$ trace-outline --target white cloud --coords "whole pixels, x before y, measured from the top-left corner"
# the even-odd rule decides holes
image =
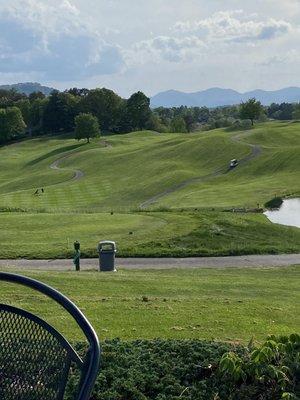
[[[259,87],[268,89],[288,85],[300,85],[298,53],[300,54],[299,34],[300,16],[300,0],[147,0],[15,0],[0,0],[0,83],[29,80],[36,80],[63,89],[71,85],[93,87],[101,85],[113,88],[124,95],[128,95],[134,90],[144,90],[149,94],[170,88],[188,91],[194,91],[213,86],[230,87],[243,91]]]
[[[235,10],[231,11],[221,11],[214,14],[208,18],[192,22],[188,21],[180,21],[175,24],[174,31],[183,34],[196,34],[201,38],[208,40],[235,41],[248,42],[254,42],[258,40],[266,40],[271,39],[289,32],[292,28],[291,24],[283,20],[277,20],[270,18],[262,21],[257,19],[257,15],[253,14],[249,16],[244,13],[243,10]]]
[[[268,67],[272,67],[280,65],[286,66],[290,64],[296,65],[300,65],[300,55],[299,51],[295,49],[290,50],[284,54],[276,55],[274,55],[268,58],[262,62],[258,64],[259,66]]]
[[[129,65],[140,65],[150,62],[148,61],[159,63],[163,61],[181,63],[192,60],[197,61],[202,60],[212,55],[227,52],[236,52],[233,47],[239,45],[243,47],[246,45],[252,47],[256,46],[263,42],[273,40],[282,36],[293,30],[292,25],[284,20],[277,20],[273,18],[269,18],[264,20],[259,20],[257,14],[246,15],[242,10],[236,10],[232,11],[224,11],[218,12],[207,18],[193,21],[176,22],[169,30],[169,35],[154,36],[149,39],[137,42],[133,45],[129,51],[124,51],[125,57]]]
[[[138,42],[132,46],[131,51],[127,52],[127,57],[129,64],[138,62],[143,63],[150,61],[150,60],[159,62],[161,59],[166,61],[175,62],[183,61],[189,58],[197,48],[198,52],[205,48],[204,42],[194,35],[194,36],[177,37],[163,36],[159,36],[146,40]]]
[[[56,80],[80,80],[86,77],[105,74],[112,74],[123,68],[124,62],[119,47],[106,41],[97,30],[93,30],[88,20],[83,18],[79,10],[69,0],[45,2],[38,0],[13,0],[8,3],[0,6],[0,26],[2,34],[1,42],[0,73],[18,73],[27,72],[31,74],[36,72],[36,79]]]

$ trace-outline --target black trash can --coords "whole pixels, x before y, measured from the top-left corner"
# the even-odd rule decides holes
[[[99,268],[101,272],[112,272],[116,271],[115,264],[116,243],[112,241],[102,241],[98,243],[99,261]]]

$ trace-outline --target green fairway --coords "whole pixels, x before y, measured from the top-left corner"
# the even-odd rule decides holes
[[[86,214],[72,213],[0,213],[1,222],[0,239],[1,244],[0,253],[1,258],[58,258],[73,257],[73,242],[78,239],[81,243],[82,255],[88,257],[97,257],[96,247],[99,240],[112,239],[118,243],[118,256],[150,256],[154,257],[169,256],[206,256],[275,253],[293,253],[300,252],[300,229],[271,224],[263,214],[193,211],[195,212],[156,212],[119,214],[101,213]]]
[[[300,125],[296,123],[268,123],[259,125],[253,130],[242,133],[231,133],[221,130],[191,134],[158,134],[147,131],[109,137],[105,139],[95,140],[92,144],[76,143],[73,139],[49,137],[30,140],[0,148],[0,207],[20,207],[32,209],[63,210],[84,210],[105,211],[113,209],[127,211],[160,194],[186,182],[185,186],[159,199],[153,206],[166,205],[174,207],[241,206],[254,206],[271,198],[275,194],[299,194],[299,172]],[[241,159],[250,154],[252,150],[248,143],[259,145],[262,153],[226,175],[228,163],[231,158]],[[75,170],[80,170],[85,174],[79,180],[72,180]],[[39,197],[33,195],[37,187],[45,187],[45,193]],[[50,165],[60,158],[64,158],[58,165],[61,170],[50,169]],[[194,179],[208,177],[205,181]],[[219,171],[219,176],[214,176],[215,171]]]
[[[164,188],[190,178],[212,173],[216,168],[226,168],[229,159],[236,154],[243,156],[249,152],[247,145],[232,142],[229,136],[222,132],[195,135],[169,134],[158,135],[152,132],[139,132],[126,135],[111,137],[105,141],[110,144],[105,147],[102,139],[89,144],[76,145],[74,139],[36,139],[1,148],[0,206],[68,210],[72,209],[87,210],[99,210],[122,209],[127,211],[131,208],[137,208],[141,202],[158,193]],[[66,170],[52,170],[48,167],[56,160],[69,154],[71,156],[63,160],[60,166]],[[77,169],[83,170],[84,175],[79,181],[72,181],[73,171]],[[36,188],[41,186],[45,188],[44,196],[32,196]],[[220,145],[223,151],[217,150]]]
[[[257,125],[253,130],[241,132],[228,132],[224,129],[192,134],[160,134],[150,131],[136,132],[124,135],[114,135],[94,140],[89,144],[76,142],[71,136],[34,138],[0,148],[0,202],[1,242],[0,257],[60,257],[71,256],[73,240],[78,239],[83,245],[83,254],[94,257],[97,240],[110,239],[117,241],[121,255],[164,256],[213,255],[294,252],[300,251],[300,230],[271,224],[263,215],[247,213],[223,213],[224,208],[248,207],[255,208],[276,195],[300,195],[300,124],[271,122]],[[228,172],[228,163],[234,157],[242,161],[235,170]],[[45,192],[34,195],[37,188],[43,188]]]
[[[183,204],[187,207],[204,206],[208,204],[219,207],[234,206],[250,206],[254,207],[258,204],[262,205],[269,199],[276,195],[283,196],[300,194],[300,123],[269,123],[259,125],[253,130],[237,136],[240,141],[259,145],[261,149],[261,155],[239,168],[224,176],[219,176],[209,181],[198,183],[193,183],[161,199],[159,203],[164,206],[174,207],[178,204]]]
[[[300,316],[298,310],[300,299],[299,285],[300,281],[300,267],[285,268],[255,269],[230,269],[160,270],[150,271],[137,270],[114,273],[82,272],[78,274],[73,272],[29,272],[25,274],[50,284],[71,298],[83,311],[95,327],[101,339],[119,337],[124,339],[145,338],[192,338],[247,342],[252,336],[257,340],[262,340],[269,334],[282,335],[300,331]],[[1,283],[0,300],[24,308],[41,316],[60,329],[71,339],[80,339],[79,333],[61,308],[35,293],[13,285]]]

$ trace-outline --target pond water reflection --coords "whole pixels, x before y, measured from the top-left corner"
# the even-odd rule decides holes
[[[264,213],[271,222],[284,225],[293,226],[300,228],[300,198],[296,198],[292,199],[285,200],[279,210],[269,210]]]

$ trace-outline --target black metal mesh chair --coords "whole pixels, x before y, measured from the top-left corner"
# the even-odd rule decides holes
[[[83,360],[62,335],[45,321],[27,311],[0,303],[0,400],[63,400],[65,391],[69,376],[70,370],[74,365],[79,371],[80,375],[77,391],[76,400],[88,400],[99,370],[100,350],[98,339],[94,330],[84,315],[68,298],[49,286],[35,280],[22,276],[8,273],[0,272],[0,281],[11,282],[27,286],[44,294],[57,302],[69,312],[78,324],[88,340],[89,348]]]

